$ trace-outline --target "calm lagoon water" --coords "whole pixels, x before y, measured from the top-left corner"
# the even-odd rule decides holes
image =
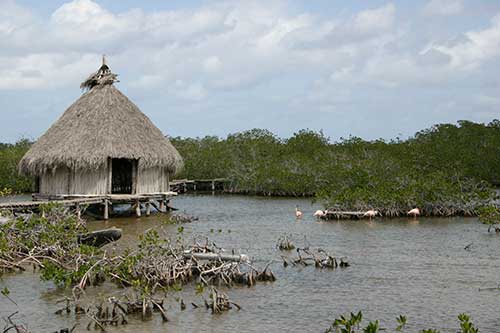
[[[127,326],[109,327],[110,332],[168,331],[173,332],[220,332],[227,331],[250,332],[323,332],[335,317],[346,312],[362,310],[366,319],[380,319],[383,327],[393,332],[396,316],[406,314],[409,321],[408,331],[413,332],[430,327],[439,329],[443,332],[455,332],[458,326],[456,316],[463,311],[469,313],[482,332],[500,332],[500,315],[497,310],[500,303],[500,290],[479,291],[479,288],[496,287],[500,282],[500,237],[487,233],[487,229],[474,218],[460,218],[378,219],[374,221],[348,221],[318,222],[311,215],[318,207],[306,199],[284,199],[221,195],[182,195],[173,200],[174,205],[191,214],[199,216],[199,221],[184,225],[184,239],[191,239],[196,236],[208,236],[225,249],[237,249],[255,259],[255,265],[262,267],[269,261],[278,281],[271,283],[260,283],[253,287],[222,288],[232,300],[242,306],[242,310],[213,315],[203,308],[193,309],[189,302],[203,303],[190,286],[172,296],[168,308],[170,322],[163,324],[159,315],[145,322],[133,318]],[[8,287],[18,307],[3,298],[0,303],[0,316],[4,317],[15,311],[19,310],[18,320],[29,325],[33,332],[44,332],[73,326],[76,318],[57,315],[53,313],[62,306],[55,303],[68,292],[56,288],[29,271],[24,273],[4,275],[0,280],[0,288]],[[318,270],[313,267],[283,267],[279,252],[275,247],[277,239],[284,233],[291,234],[296,245],[302,246],[305,235],[312,248],[320,247],[338,256],[346,256],[352,266],[344,270]],[[147,218],[126,218],[89,222],[89,229],[99,229],[115,226],[123,229],[123,237],[115,246],[122,247],[134,245],[139,235],[149,228],[160,228],[160,222],[165,216],[158,215]],[[95,302],[122,291],[104,286],[87,288],[88,299]],[[178,304],[173,299],[180,295],[188,305],[187,310],[180,312]],[[293,209],[297,203],[303,211],[304,218],[296,221]],[[78,331],[85,331],[88,320],[84,317],[79,322]],[[175,237],[177,226],[172,225],[162,228]],[[470,251],[463,250],[471,242]]]

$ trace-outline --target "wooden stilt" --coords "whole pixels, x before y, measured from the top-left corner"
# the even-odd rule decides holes
[[[77,218],[79,219],[81,218],[81,214],[80,205],[77,203],[75,207]]]
[[[150,202],[152,206],[152,208],[153,206],[156,211],[162,213],[160,212],[164,212],[163,211],[161,207],[161,200],[160,203],[160,207],[156,202],[152,201]]]
[[[150,216],[151,212],[151,203],[149,200],[146,204],[146,216]]]
[[[212,191],[215,191],[215,183],[213,180],[211,183],[211,187]]]
[[[177,193],[157,193],[137,195],[112,194],[102,195],[33,195],[33,201],[7,202],[0,202],[0,210],[7,209],[14,212],[39,209],[41,215],[46,217],[47,213],[43,211],[43,205],[49,203],[57,204],[70,209],[75,212],[76,216],[81,218],[87,206],[94,205],[98,207],[100,211],[97,218],[102,219],[110,219],[113,215],[113,205],[125,204],[130,205],[130,212],[140,217],[141,215],[141,203],[146,205],[147,214],[151,213],[151,206],[163,211],[168,209],[170,198]]]
[[[108,220],[109,218],[109,203],[107,199],[105,199],[104,202],[104,212],[103,216],[104,220]]]
[[[136,201],[136,208],[135,206],[136,213],[136,217],[141,217],[141,206],[139,201]]]

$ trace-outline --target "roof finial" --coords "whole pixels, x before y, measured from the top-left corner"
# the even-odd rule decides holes
[[[80,86],[81,89],[87,90],[91,90],[94,86],[101,85],[109,85],[115,82],[119,82],[117,79],[117,74],[112,73],[106,63],[106,56],[104,53],[102,56],[102,64],[100,68],[94,73],[89,76]]]

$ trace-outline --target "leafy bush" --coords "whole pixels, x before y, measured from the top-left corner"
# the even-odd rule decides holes
[[[9,188],[18,193],[29,192],[32,190],[32,179],[28,177],[20,176],[17,170],[17,164],[33,143],[26,139],[23,139],[14,144],[0,144],[0,189]]]

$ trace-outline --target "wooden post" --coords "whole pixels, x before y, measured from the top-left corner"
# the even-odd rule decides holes
[[[109,212],[108,199],[105,199],[104,202],[104,217],[103,215],[104,220],[108,220],[109,218]]]
[[[215,191],[215,181],[213,180],[212,179],[211,186],[212,191]]]
[[[112,194],[112,159],[110,158],[108,158],[107,183],[107,194]]]
[[[139,201],[137,199],[136,204],[136,208],[135,206],[136,212],[136,217],[139,217],[137,218],[141,217],[141,206]]]
[[[148,201],[146,204],[146,216],[150,216],[151,212],[151,204],[149,200]]]
[[[165,204],[164,200],[159,200],[159,210],[160,212],[164,212],[165,210]]]
[[[197,189],[197,186],[196,182],[192,183],[195,185],[193,185],[193,189],[196,193]]]
[[[183,193],[186,193],[187,191],[187,184],[185,181],[183,184]]]
[[[157,212],[162,212],[161,208],[158,205],[155,201],[152,201],[150,202],[152,207],[154,207]]]
[[[76,206],[75,206],[77,218],[79,219],[81,218],[81,214],[80,207],[79,203],[76,203]]]

